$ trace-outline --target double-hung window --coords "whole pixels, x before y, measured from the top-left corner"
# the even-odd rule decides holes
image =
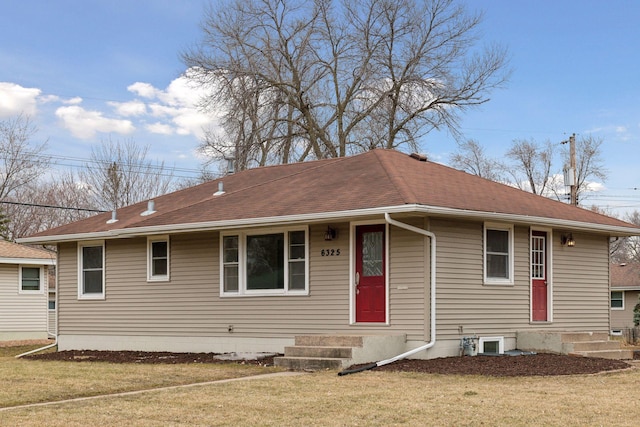
[[[276,230],[264,232],[250,232],[224,233],[221,237],[221,294],[225,296],[244,295],[278,295],[289,294],[298,295],[308,293],[308,234],[306,229],[297,229]]]
[[[44,293],[44,287],[43,280],[44,276],[43,272],[43,268],[38,266],[20,266],[19,271],[19,281],[20,285],[19,289],[19,293]]]
[[[611,291],[610,296],[610,305],[612,310],[624,310],[624,292],[622,291]]]
[[[484,228],[484,284],[505,284],[509,285],[513,284],[513,226],[487,223]]]
[[[105,299],[105,259],[104,242],[100,242],[83,242],[78,245],[78,299]]]
[[[148,252],[147,257],[148,261],[147,276],[148,281],[169,281],[169,241],[168,237],[165,236],[161,237],[148,238]]]

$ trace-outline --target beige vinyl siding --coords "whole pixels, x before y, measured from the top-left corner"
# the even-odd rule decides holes
[[[234,337],[290,337],[296,334],[311,333],[407,332],[416,339],[425,339],[425,247],[428,243],[423,237],[394,227],[391,232],[390,289],[392,325],[350,325],[349,287],[350,239],[349,223],[331,224],[339,233],[334,241],[324,241],[327,224],[310,226],[309,239],[309,296],[268,296],[220,297],[219,234],[214,232],[170,235],[170,282],[146,282],[146,239],[141,238],[105,241],[106,269],[105,300],[77,300],[77,244],[60,244],[59,302],[61,334],[213,336],[229,336],[228,328],[232,325]],[[335,251],[335,256],[322,256],[322,249]]]
[[[599,331],[609,331],[609,270],[608,237],[603,236],[573,233],[576,243],[575,247],[560,246],[560,232],[557,237],[554,242],[554,274],[553,278],[554,294],[554,326],[576,330]]]
[[[484,335],[505,335],[514,336],[518,326],[526,326],[529,322],[529,304],[528,229],[515,226],[514,235],[515,254],[514,265],[514,285],[483,285],[483,223],[432,220],[432,230],[437,236],[438,241],[437,254],[437,320],[439,339],[457,339],[461,337],[475,334]]]
[[[624,295],[624,310],[615,309],[611,309],[610,315],[611,317],[611,329],[619,329],[633,327],[633,311],[635,306],[640,302],[639,299],[640,291],[634,290],[629,290],[627,291],[622,291]],[[610,291],[617,291],[614,287]]]
[[[47,304],[46,275],[44,275],[43,284],[44,289],[39,293],[19,293],[19,265],[13,264],[0,264],[0,332],[41,332],[46,333],[47,329]]]
[[[463,222],[433,219],[431,229],[438,237],[437,284],[437,319],[439,339],[455,339],[470,335],[515,337],[516,330],[527,329],[554,329],[603,331],[608,329],[608,237],[574,234],[577,244],[572,248],[560,246],[560,232],[554,233],[549,274],[553,288],[553,323],[530,322],[529,227],[514,226],[514,285],[483,285],[483,222]]]

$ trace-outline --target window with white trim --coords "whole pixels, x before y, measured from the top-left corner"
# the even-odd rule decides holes
[[[169,268],[170,264],[169,259],[169,239],[166,235],[161,237],[148,238],[147,253],[148,264],[147,267],[147,277],[148,281],[169,281]]]
[[[480,337],[479,342],[479,352],[486,354],[504,354],[504,337]]]
[[[275,230],[266,232],[249,232],[225,233],[221,235],[221,294],[225,296],[250,295],[279,295],[288,294],[299,295],[308,293],[308,234],[307,229],[294,228],[296,229]]]
[[[489,223],[484,226],[484,280],[485,284],[513,284],[513,226],[509,225],[489,224]]]
[[[19,266],[19,293],[23,293],[27,294],[32,293],[36,293],[40,294],[44,292],[44,272],[42,267],[38,266]]]
[[[84,242],[78,244],[78,299],[104,299],[105,295],[105,259],[104,242]]]
[[[624,310],[624,291],[611,291],[610,306],[612,310]]]

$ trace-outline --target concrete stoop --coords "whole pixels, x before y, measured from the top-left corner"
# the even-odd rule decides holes
[[[546,352],[579,356],[626,360],[634,358],[634,350],[622,349],[620,341],[610,340],[608,332],[572,332],[550,331],[519,331],[517,334],[517,348],[522,350],[531,351]]]
[[[391,335],[306,335],[296,336],[294,346],[285,347],[284,356],[274,358],[274,365],[294,370],[302,370],[313,371],[329,369],[342,369],[355,364],[367,363],[385,359],[396,355],[405,351],[406,336],[403,334]]]

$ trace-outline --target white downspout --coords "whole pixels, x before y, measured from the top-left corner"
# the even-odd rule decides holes
[[[388,359],[380,361],[358,368],[351,370],[346,370],[339,373],[340,376],[371,369],[391,363],[400,360],[417,353],[428,349],[434,346],[436,342],[436,238],[435,234],[429,231],[416,227],[394,220],[390,217],[389,213],[384,213],[385,221],[389,224],[426,236],[430,238],[430,341],[424,345]]]

